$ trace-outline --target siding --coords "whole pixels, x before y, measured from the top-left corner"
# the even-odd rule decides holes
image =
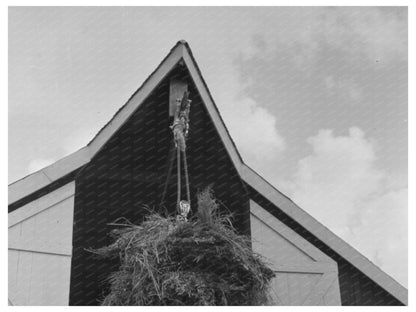
[[[338,280],[338,270],[336,262],[329,258],[314,246],[310,244],[305,240],[254,202],[250,202],[252,242],[253,250],[264,257],[269,262],[270,266],[275,272],[276,276],[272,282],[271,295],[275,305],[341,305],[340,290]]]
[[[9,300],[14,305],[68,305],[71,262],[74,194],[75,183],[72,182],[16,210],[9,214],[9,249],[8,253],[9,263]]]
[[[281,209],[269,201],[254,189],[249,186],[250,194],[250,198],[275,217],[303,238],[332,259],[338,263],[338,273],[341,295],[341,299],[342,305],[349,306],[361,306],[365,305],[372,306],[400,306],[404,304],[401,302],[357,268],[307,230],[303,226],[283,212]]]

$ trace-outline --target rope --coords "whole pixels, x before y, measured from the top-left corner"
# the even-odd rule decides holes
[[[172,168],[174,157],[173,149],[176,147],[177,168],[177,208],[179,215],[177,215],[187,221],[186,216],[190,209],[190,199],[191,201],[190,193],[189,178],[186,151],[186,145],[185,141],[188,134],[189,121],[188,116],[189,116],[190,100],[188,100],[188,94],[186,91],[183,96],[182,100],[178,99],[177,102],[177,107],[174,118],[174,121],[171,127],[173,134],[173,144],[170,150],[168,173],[165,183],[162,195],[161,205],[164,203]],[[181,152],[183,153],[183,156],[187,202],[181,200]]]
[[[178,144],[177,149],[177,206],[178,210],[180,206],[181,194],[181,173],[180,166],[181,168],[180,159],[180,149]]]
[[[162,207],[165,201],[165,199],[167,192],[169,182],[171,178],[172,170],[175,157],[175,146],[174,141],[171,141],[170,147],[169,150],[168,162],[169,162],[168,168],[166,181],[165,181],[161,199],[160,204],[159,206]]]
[[[169,159],[168,172],[166,180],[164,184],[164,188],[162,194],[160,205],[161,206],[164,204],[169,182],[170,181],[173,163],[175,156],[174,150],[176,145],[172,142],[169,152]],[[181,198],[181,160],[181,150],[179,146],[176,147],[177,169],[177,207],[179,207]],[[190,201],[191,203],[189,177],[187,160],[186,149],[182,151],[183,153],[184,170],[185,176],[185,181],[187,200],[190,205]]]
[[[191,203],[190,192],[189,179],[188,172],[187,159],[186,154],[186,150],[185,148],[183,152],[184,154],[184,161],[185,179],[186,183],[187,199],[189,204]]]

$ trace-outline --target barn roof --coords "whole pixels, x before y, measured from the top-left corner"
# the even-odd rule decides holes
[[[201,97],[226,149],[228,154],[241,178],[244,182],[298,223],[379,285],[400,301],[407,305],[407,289],[375,265],[368,259],[336,235],[294,203],[293,201],[271,185],[252,169],[244,163],[223,121],[189,47],[186,41],[179,41],[142,85],[119,110],[112,118],[85,147],[66,157],[52,164],[9,185],[8,195],[9,212],[17,209],[33,198],[41,196],[51,188],[73,180],[77,171],[91,160],[127,120],[132,114],[179,62],[183,62],[186,66],[193,81]]]

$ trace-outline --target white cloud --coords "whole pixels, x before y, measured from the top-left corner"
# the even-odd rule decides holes
[[[276,118],[270,112],[256,104],[256,102],[249,98],[244,99],[229,101],[221,111],[224,117],[225,122],[243,157],[249,163],[275,159],[277,155],[286,148],[285,140],[278,132],[276,126]]]
[[[28,174],[35,172],[46,167],[55,162],[55,160],[53,159],[43,159],[39,158],[41,159],[35,159],[31,161],[30,162],[28,166]]]
[[[28,103],[27,109],[39,114],[38,106],[49,102],[52,117],[56,109],[65,109],[68,120],[78,117],[71,112],[78,111],[93,117],[88,119],[94,131],[81,131],[71,122],[66,122],[64,127],[70,127],[72,136],[62,143],[62,151],[68,154],[85,145],[106,120],[98,121],[95,111],[112,116],[115,103],[126,96],[145,75],[152,70],[175,41],[181,37],[189,41],[226,124],[245,161],[268,179],[272,175],[280,156],[287,146],[278,130],[279,118],[250,97],[242,96],[243,86],[233,71],[232,59],[240,52],[245,58],[262,56],[267,58],[279,51],[287,51],[287,62],[292,62],[300,68],[313,66],[321,52],[334,49],[346,52],[346,56],[373,60],[380,59],[382,64],[389,60],[403,59],[407,57],[407,19],[385,14],[377,8],[312,8],[286,7],[273,9],[267,8],[250,9],[250,15],[243,9],[223,9],[222,18],[218,19],[218,9],[172,8],[155,16],[144,10],[122,12],[123,23],[117,22],[120,15],[118,10],[102,19],[91,20],[92,13],[77,14],[75,29],[65,29],[63,37],[61,28],[41,30],[48,40],[38,40],[38,48],[31,46],[31,50],[14,48],[14,51],[24,51],[23,55],[15,53],[14,68],[22,72],[15,81],[22,81],[23,76],[30,80],[34,76],[25,71],[34,60],[30,51],[54,52],[52,56],[35,60],[52,73],[64,72],[76,65],[75,74],[59,81],[60,89],[53,90],[49,88],[50,77],[39,82],[38,75],[35,83],[14,84],[16,90],[14,103]],[[403,259],[390,260],[404,255],[404,236],[407,187],[394,188],[388,184],[387,174],[375,166],[376,159],[373,145],[359,128],[352,128],[347,136],[336,136],[328,129],[307,140],[313,148],[313,153],[299,162],[296,174],[292,181],[281,181],[298,204],[386,269],[397,277],[405,271]],[[53,159],[36,159],[29,164],[28,169],[31,173],[52,163]],[[64,41],[71,42],[71,49],[48,49],[48,43],[65,47]],[[360,95],[344,81],[344,90],[351,90],[351,98],[359,99]],[[341,82],[333,78],[326,81],[328,87],[336,88]],[[31,146],[15,140],[15,151],[22,153],[21,146]],[[92,54],[89,47],[102,46],[109,48]],[[87,24],[89,30],[80,36],[77,29]],[[60,57],[68,51],[76,51],[75,57]],[[33,86],[33,92],[21,92],[22,87]],[[74,12],[60,18],[71,22]],[[106,71],[103,75],[102,64],[113,64]],[[108,27],[107,37],[96,36]],[[31,40],[21,40],[20,32],[17,43],[27,44]],[[16,117],[16,124],[21,128],[21,114]],[[260,34],[255,40],[251,46],[250,38],[255,34]],[[42,127],[37,121],[31,129]],[[91,103],[82,107],[73,103]],[[150,33],[145,30],[151,28],[159,31]],[[38,29],[27,22],[28,29]],[[51,91],[46,100],[44,90]],[[45,150],[52,143],[45,141]],[[199,27],[193,27],[196,18]],[[127,35],[124,29],[133,29]],[[141,40],[129,40],[130,36]],[[120,82],[114,85],[114,77]]]
[[[376,167],[376,156],[374,150],[374,145],[359,128],[353,127],[346,136],[335,136],[331,130],[320,130],[317,135],[307,140],[313,150],[312,154],[299,161],[297,170],[291,184],[291,196],[294,201],[325,225],[401,282],[407,285],[407,188],[397,189],[389,189],[388,174]]]
[[[240,81],[234,67],[230,64],[229,68],[222,68],[221,76],[217,75],[217,79],[209,82],[216,102],[219,108],[220,113],[229,132],[245,162],[249,164],[260,164],[264,162],[276,160],[286,148],[286,142],[279,132],[277,128],[278,121],[276,116],[268,110],[260,105],[254,100],[243,93],[244,85]]]

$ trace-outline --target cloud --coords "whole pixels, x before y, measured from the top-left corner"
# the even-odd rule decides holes
[[[257,162],[265,160],[273,160],[281,152],[285,151],[286,145],[284,138],[277,132],[276,123],[276,117],[267,110],[261,107],[253,100],[249,98],[242,98],[228,102],[221,111],[224,117],[227,126],[240,151],[241,151],[245,160],[249,162]]]
[[[347,224],[356,211],[351,208],[358,202],[377,191],[380,187],[384,173],[374,167],[375,157],[372,144],[364,138],[364,133],[358,128],[350,128],[348,136],[334,137],[332,130],[320,130],[317,136],[308,138],[307,142],[312,146],[313,153],[298,162],[298,167],[293,179],[294,187],[292,194],[294,199],[303,207],[312,212],[314,216],[321,220],[326,219],[331,220],[332,229],[342,235],[349,231]]]
[[[249,164],[260,164],[264,162],[276,160],[286,148],[286,142],[284,138],[278,131],[278,121],[276,116],[249,96],[243,93],[244,85],[240,80],[237,73],[231,65],[227,68],[224,68],[220,78],[213,82],[214,90],[214,97],[225,123],[245,162]],[[220,88],[218,84],[228,86]]]
[[[351,55],[355,53],[360,56],[382,64],[399,59],[407,59],[407,10],[403,8],[397,10],[372,7],[316,7],[314,8],[282,8],[275,12],[266,13],[262,19],[261,30],[259,30],[263,38],[267,38],[269,52],[273,53],[274,50],[295,49],[296,53],[291,54],[292,61],[301,68],[315,60],[320,56],[322,49],[335,49]],[[253,38],[252,42],[255,46],[261,41],[257,38]],[[267,49],[262,49],[263,53]]]
[[[46,167],[55,162],[55,160],[53,159],[44,159],[38,158],[40,159],[35,159],[31,161],[30,162],[28,166],[27,173],[30,174]]]
[[[408,188],[404,188],[397,190],[392,190],[363,202],[360,218],[361,224],[353,228],[353,234],[348,238],[353,246],[365,254],[379,266],[398,280],[398,281],[407,286],[408,250],[407,251],[408,235],[407,221],[408,219],[407,211],[408,203]]]
[[[321,40],[329,46],[348,52],[357,52],[373,60],[391,61],[398,57],[403,58],[407,57],[407,19],[392,13],[392,11],[375,8],[357,8],[353,7],[349,8],[329,8],[323,9],[321,13],[313,25],[314,39]]]
[[[278,130],[278,122],[276,116],[248,96],[239,96],[237,92],[231,92],[218,97],[219,108],[225,124],[244,162],[263,176],[266,180],[282,183],[286,182],[279,177],[279,173],[276,169],[276,164],[283,159],[287,145],[285,139]]]
[[[331,130],[323,130],[308,140],[313,153],[297,162],[303,153],[304,138],[323,126],[335,128],[330,121],[336,120],[338,130],[355,122],[375,129],[384,119],[373,114],[389,113],[385,120],[397,119],[390,106],[381,106],[383,98],[394,105],[394,113],[403,96],[401,89],[396,86],[406,79],[393,72],[393,68],[405,68],[400,61],[407,59],[407,9],[363,7],[336,8],[320,7],[309,8],[295,7],[259,8],[200,8],[99,9],[73,9],[42,14],[42,24],[37,13],[11,18],[11,89],[10,93],[11,129],[22,129],[22,113],[26,114],[24,135],[11,134],[11,155],[34,155],[56,148],[56,156],[73,152],[89,141],[125,99],[160,61],[176,39],[184,38],[188,40],[227,126],[245,161],[285,191],[303,208],[383,267],[388,272],[395,270],[394,276],[405,273],[403,258],[393,261],[390,254],[399,253],[404,257],[404,241],[407,185],[390,182],[392,174],[377,167],[374,144],[359,128],[352,128],[346,136],[335,136]],[[52,158],[39,158],[29,163],[22,160],[13,167],[32,172],[52,163]],[[375,104],[370,112],[358,111],[348,120],[348,113],[353,112],[346,104],[352,100]],[[244,60],[255,59],[251,67],[240,68],[244,75],[235,72],[235,57],[240,54]],[[329,101],[338,101],[339,107],[327,105],[326,88],[335,95]],[[378,72],[374,66],[394,63],[386,72]],[[390,131],[384,141],[403,142]],[[296,172],[291,179],[285,179],[292,169],[292,161]],[[51,133],[50,128],[60,129],[60,133]],[[25,137],[25,144],[15,138]],[[35,141],[34,133],[43,140]],[[397,92],[401,97],[389,97]],[[50,112],[45,123],[45,111]],[[81,127],[90,124],[91,129]],[[359,119],[366,115],[372,118]],[[370,97],[365,98],[367,89]],[[284,162],[279,158],[286,155]],[[75,16],[78,23],[72,23]]]
[[[329,228],[402,283],[407,285],[407,188],[392,189],[388,174],[376,166],[376,158],[373,142],[367,138],[361,129],[354,127],[349,129],[348,135],[342,136],[335,136],[331,130],[320,130],[316,136],[306,139],[312,148],[312,154],[300,160],[296,171],[290,184],[290,193],[292,198],[296,203]]]

